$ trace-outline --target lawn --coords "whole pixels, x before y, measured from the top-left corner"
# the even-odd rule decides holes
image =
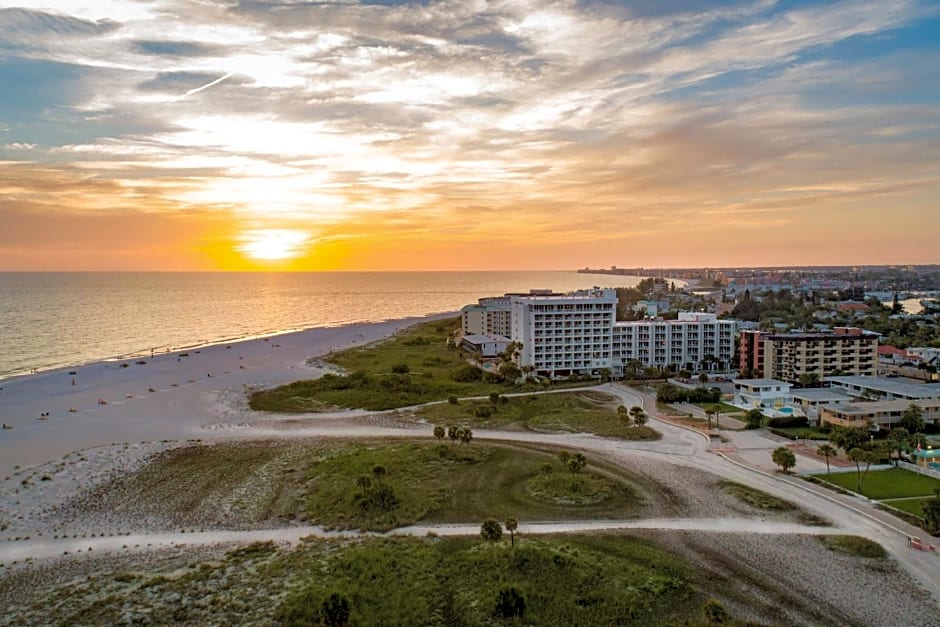
[[[169,452],[139,472],[108,485],[94,500],[94,507],[130,518],[162,519],[169,528],[203,526],[227,528],[277,525],[278,521],[299,520],[331,527],[385,530],[420,522],[455,523],[513,516],[521,520],[559,520],[633,517],[645,504],[638,482],[622,471],[595,464],[589,456],[586,468],[574,474],[563,466],[557,454],[529,447],[396,440],[390,441],[289,443],[285,442],[222,444],[186,447]],[[151,495],[143,504],[138,494]]]
[[[254,392],[249,399],[250,408],[261,411],[292,412],[313,412],[333,410],[339,408],[357,408],[379,411],[421,404],[451,397],[485,396],[494,391],[499,393],[537,391],[545,388],[533,383],[517,386],[507,383],[482,380],[456,381],[453,377],[457,371],[468,367],[460,352],[448,344],[448,339],[459,326],[459,318],[420,323],[387,339],[370,345],[348,349],[328,356],[326,360],[340,367],[349,375],[328,374],[318,379],[299,381],[272,389]],[[554,385],[574,385],[568,382]]]
[[[924,496],[932,496],[935,488],[940,487],[940,480],[899,468],[893,468],[887,470],[869,471],[863,482],[861,494],[869,498],[877,500],[896,498]],[[852,472],[827,475],[817,475],[818,478],[855,492],[857,487],[857,472]]]
[[[909,513],[922,519],[924,515],[922,505],[934,497],[916,497],[899,500],[884,500],[882,503]]]
[[[593,391],[578,392],[543,394],[501,398],[499,402],[494,403],[489,400],[461,401],[457,404],[445,403],[423,406],[416,411],[417,416],[432,423],[446,426],[455,425],[466,425],[476,428],[512,428],[539,431],[564,432],[585,432],[633,440],[654,440],[662,437],[658,432],[648,427],[626,426],[616,413],[617,397]]]

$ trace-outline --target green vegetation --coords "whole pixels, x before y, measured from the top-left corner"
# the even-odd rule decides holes
[[[930,501],[933,497],[913,497],[901,499],[886,499],[881,503],[906,512],[922,519],[924,515],[923,506]]]
[[[797,439],[812,440],[829,440],[829,434],[815,427],[800,427],[776,428],[768,429],[773,433],[793,440]]]
[[[873,471],[869,472],[862,488],[861,494],[869,498],[878,500],[920,496],[927,497],[932,495],[935,488],[940,487],[940,480],[899,468]],[[840,473],[827,476],[826,480],[848,490],[856,491],[857,481],[854,473]]]
[[[537,391],[543,388],[535,384],[513,385],[511,377],[507,383],[501,375],[483,371],[467,363],[459,351],[448,342],[459,325],[459,318],[421,323],[385,340],[371,345],[353,348],[330,355],[327,360],[350,373],[345,375],[327,374],[318,379],[299,381],[272,389],[253,392],[248,404],[253,410],[283,412],[319,412],[345,408],[358,408],[379,411],[450,399],[469,396],[484,396],[490,393]]]
[[[591,391],[520,396],[516,397],[500,397],[498,404],[489,400],[463,401],[458,404],[442,403],[421,407],[416,412],[417,416],[437,425],[465,424],[485,428],[514,428],[538,431],[588,432],[600,435],[635,440],[654,440],[662,437],[657,431],[645,426],[629,426],[613,407],[614,397]]]
[[[371,538],[344,542],[311,540],[292,548],[280,548],[271,543],[260,543],[232,551],[218,559],[152,567],[148,573],[102,572],[69,581],[37,599],[30,615],[38,619],[55,607],[55,621],[64,624],[166,624],[397,625],[463,626],[512,624],[543,625],[702,625],[706,598],[726,592],[675,555],[643,540],[622,533],[529,538],[512,548],[508,539],[489,544],[477,537],[445,538]],[[743,624],[725,613],[720,613],[726,624]]]
[[[604,516],[615,517],[632,514],[642,502],[638,490],[622,476],[615,479],[590,470],[580,474],[577,482],[560,466],[547,473],[545,464],[554,458],[550,454],[524,449],[499,446],[433,445],[422,443],[400,443],[342,447],[317,460],[306,469],[310,489],[306,496],[306,513],[313,520],[331,526],[382,530],[419,522],[464,522],[493,516],[501,518],[511,514],[524,520],[565,519]],[[393,490],[397,501],[392,508],[364,510],[350,500],[350,487],[359,476],[368,476],[374,466],[380,463],[388,470],[383,483]]]
[[[774,463],[780,467],[782,472],[786,475],[796,464],[795,454],[789,449],[785,447],[777,447],[772,453],[772,459]]]
[[[428,441],[391,441],[228,444],[188,447],[171,451],[137,473],[106,486],[92,502],[105,511],[164,518],[168,525],[242,527],[247,524],[270,525],[270,521],[298,519],[330,527],[384,530],[419,522],[454,523],[512,516],[522,520],[563,520],[597,518],[621,518],[634,515],[644,502],[641,491],[633,479],[621,471],[590,464],[575,474],[551,452],[530,448],[457,441],[446,444]],[[154,495],[141,505],[140,493]]]
[[[868,539],[856,536],[844,535],[828,535],[819,537],[820,542],[832,551],[843,553],[857,557],[870,558],[883,558],[887,556],[885,549],[879,544]]]
[[[656,387],[657,402],[664,403],[673,403],[684,402],[700,404],[705,403],[719,403],[721,396],[720,389],[716,388],[710,389],[703,387],[698,387],[691,389],[686,389],[667,382],[661,384]],[[733,411],[740,411],[736,407]]]
[[[763,510],[784,512],[798,509],[795,505],[789,502],[756,489],[745,485],[730,481],[723,480],[718,484],[725,492],[734,496],[751,506]]]
[[[453,625],[497,624],[502,620],[522,619],[525,624],[548,625],[583,624],[669,624],[701,607],[702,601],[689,582],[693,576],[683,563],[657,548],[626,536],[572,537],[529,539],[513,549],[507,542],[486,543],[470,538],[427,539],[395,538],[353,543],[301,565],[297,578],[300,583],[282,603],[275,616],[284,625],[303,625],[308,607],[318,607],[333,589],[341,589],[351,601],[350,624]]]
[[[831,526],[831,521],[803,510],[794,504],[749,486],[730,481],[724,480],[717,484],[722,490],[754,508],[770,512],[794,512],[800,522],[810,525],[821,526]]]

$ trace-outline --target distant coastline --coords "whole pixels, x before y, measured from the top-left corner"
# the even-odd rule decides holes
[[[673,276],[674,273],[669,273],[657,270],[631,269],[614,267],[609,269],[599,268],[596,269],[588,268],[577,269],[577,274],[616,276],[628,277],[638,279],[659,278],[679,284],[684,288],[697,288],[701,282],[701,278],[689,277],[681,277]]]

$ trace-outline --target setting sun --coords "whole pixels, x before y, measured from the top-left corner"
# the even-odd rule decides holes
[[[290,229],[257,229],[244,232],[240,238],[242,243],[237,247],[238,251],[253,259],[264,260],[280,260],[292,258],[301,255],[310,240],[310,236],[306,232]]]

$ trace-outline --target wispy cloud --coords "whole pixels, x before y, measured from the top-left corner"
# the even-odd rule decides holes
[[[898,34],[936,25],[938,6],[925,0],[779,3],[768,0],[635,2],[613,3],[549,0],[400,3],[174,0],[64,4],[50,0],[18,0],[16,9],[0,2],[0,80],[20,86],[17,96],[0,98],[1,158],[19,164],[0,201],[0,220],[13,200],[83,215],[97,211],[216,212],[253,229],[294,229],[344,241],[350,266],[376,259],[366,246],[426,246],[444,232],[473,266],[502,266],[510,257],[481,253],[480,241],[518,242],[522,232],[534,266],[556,267],[555,241],[577,242],[583,263],[650,263],[649,255],[684,254],[717,261],[716,247],[697,241],[704,229],[720,240],[731,258],[741,259],[741,234],[792,233],[813,227],[814,212],[851,218],[853,203],[889,203],[910,221],[873,218],[870,227],[901,235],[917,215],[930,228],[937,220],[924,215],[924,198],[938,189],[940,114],[936,106],[936,43],[915,50]],[[909,231],[917,255],[928,258],[928,227]],[[663,237],[683,243],[675,248],[660,245]]]

